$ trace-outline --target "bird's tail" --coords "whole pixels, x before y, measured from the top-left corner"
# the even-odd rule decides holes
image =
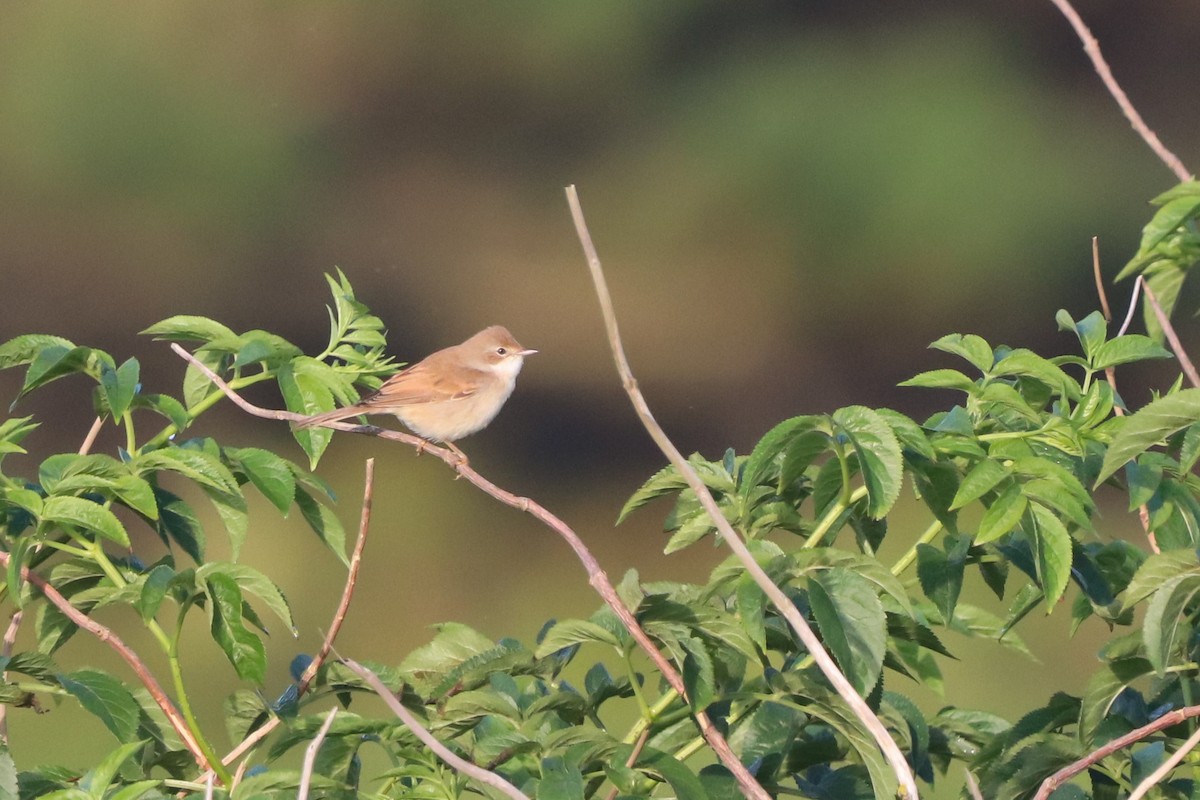
[[[320,426],[330,422],[334,422],[361,415],[366,413],[366,409],[358,404],[336,409],[309,417],[296,423],[296,428],[307,428]]]

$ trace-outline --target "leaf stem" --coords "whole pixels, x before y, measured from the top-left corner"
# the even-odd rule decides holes
[[[832,505],[829,510],[815,528],[803,546],[804,549],[810,549],[818,546],[833,527],[841,515],[845,513],[852,504],[867,495],[867,488],[863,486],[853,491],[846,502],[840,500]]]
[[[199,402],[188,412],[188,420],[189,424],[226,396],[220,391],[214,391]],[[180,430],[174,423],[169,423],[157,434],[143,445],[141,450],[152,450],[162,445]],[[229,388],[237,390],[273,377],[273,373],[264,371],[254,375],[236,378],[228,382]]]
[[[898,576],[906,570],[917,559],[917,549],[918,545],[931,543],[943,527],[941,521],[935,520],[901,558],[893,566],[890,571],[893,575]]]

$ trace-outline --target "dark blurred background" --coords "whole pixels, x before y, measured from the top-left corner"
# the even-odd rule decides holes
[[[1096,307],[1089,239],[1097,234],[1108,277],[1132,255],[1152,197],[1175,181],[1132,131],[1097,79],[1071,29],[1049,2],[524,3],[242,3],[5,4],[0,10],[0,269],[6,277],[0,337],[46,331],[141,360],[146,391],[177,391],[183,366],[165,347],[136,332],[173,313],[210,315],[239,331],[262,327],[317,353],[327,337],[325,272],[339,265],[390,330],[391,352],[410,361],[497,322],[542,352],[527,363],[515,396],[490,429],[463,444],[476,467],[505,487],[538,499],[578,529],[615,579],[633,565],[648,579],[702,579],[723,553],[704,546],[664,559],[660,505],[614,529],[620,504],[661,462],[620,390],[562,189],[576,183],[611,285],[633,367],[657,416],[684,452],[745,451],[779,419],[853,404],[888,405],[919,418],[956,400],[952,395],[894,386],[917,371],[956,364],[924,346],[946,332],[969,332],[1050,355],[1074,350],[1052,319],[1061,306],[1079,318]],[[379,458],[374,537],[340,649],[360,659],[397,662],[445,619],[530,642],[545,618],[588,615],[599,603],[566,547],[532,520],[483,496],[435,462],[374,440],[339,437],[320,467],[340,493],[344,524],[356,525],[364,457]],[[1195,167],[1200,10],[1189,0],[1080,3],[1124,88],[1167,145]],[[284,688],[289,657],[317,647],[345,574],[296,517],[282,521],[259,502],[243,559],[274,577],[294,603],[301,639],[272,638],[268,696]],[[1078,664],[1058,660],[1070,622],[1062,612],[1029,636],[1039,662],[952,640],[964,662],[946,669],[949,696],[1011,715],[1026,710],[987,686],[995,680],[1078,693],[1094,665],[1085,625]],[[41,717],[17,713],[12,744],[21,766],[48,760],[83,765],[112,746],[101,727],[64,710]],[[45,423],[19,467],[32,472],[41,456],[78,447],[91,421],[89,386],[71,378],[20,403],[13,413],[38,412]],[[302,461],[286,430],[221,407],[202,418],[194,433],[276,448]],[[238,685],[197,622],[192,661],[204,721],[219,728],[219,699]],[[1125,396],[1136,405],[1171,379],[1170,368],[1126,373]],[[893,521],[890,556],[898,555],[927,523],[918,515]],[[114,665],[102,647],[76,639],[63,661]],[[1130,520],[1119,508],[1100,521],[1102,535],[1123,535]],[[133,613],[114,609],[101,617],[123,631],[138,628]],[[75,730],[91,737],[72,752],[45,749]],[[0,375],[0,390],[15,397],[19,375]],[[1122,283],[1110,295],[1122,307],[1131,287]],[[98,445],[111,451],[119,441],[109,430]],[[156,558],[152,536],[137,543]]]

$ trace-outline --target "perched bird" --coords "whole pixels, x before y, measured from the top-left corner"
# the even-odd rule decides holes
[[[507,329],[499,325],[486,328],[460,344],[440,350],[389,378],[378,390],[352,405],[313,416],[299,423],[299,427],[311,427],[364,414],[392,414],[413,432],[428,440],[444,443],[465,460],[465,455],[452,443],[484,428],[493,420],[513,391],[525,357],[538,351],[522,347]]]

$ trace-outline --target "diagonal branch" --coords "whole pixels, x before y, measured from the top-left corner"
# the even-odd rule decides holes
[[[688,697],[681,675],[655,645],[619,597],[611,581],[577,533],[564,522],[535,501],[506,491],[482,476],[449,449],[435,446],[423,439],[409,434],[368,425],[359,425],[342,422],[332,422],[323,425],[332,429],[376,436],[383,439],[409,444],[442,460],[462,477],[498,501],[529,514],[563,538],[587,572],[590,584],[619,619],[626,629],[651,660],[668,684],[682,697]],[[742,790],[755,800],[769,800],[769,795],[756,782],[732,751],[724,737],[701,709],[692,713],[702,735],[729,771],[737,777]],[[309,417],[291,412],[259,408],[237,395],[221,377],[183,348],[174,343],[170,346],[176,353],[203,373],[232,401],[249,414],[262,418],[289,421],[302,421]]]
[[[454,769],[478,781],[494,788],[516,800],[530,800],[530,798],[502,777],[456,755],[430,733],[373,672],[355,661],[343,657],[341,662],[370,686],[383,700],[407,728],[441,759]]]
[[[1176,176],[1181,183],[1188,181],[1193,177],[1177,156],[1165,147],[1154,132],[1144,121],[1125,93],[1118,84],[1100,50],[1099,43],[1068,0],[1051,0],[1073,27],[1093,65],[1096,72],[1134,129],[1158,157]]]
[[[205,768],[207,763],[200,746],[180,713],[142,660],[117,634],[78,609],[41,575],[25,567],[21,567],[21,577],[33,585],[72,622],[115,650],[133,671],[175,729],[181,740],[201,768]],[[0,551],[0,566],[7,568],[11,557],[9,553]]]
[[[329,629],[318,652],[303,673],[297,684],[297,698],[306,692],[315,676],[333,648],[333,644],[345,619],[356,585],[369,528],[373,500],[374,458],[366,460],[365,485],[358,534],[352,553],[343,592]],[[281,717],[274,716],[250,734],[222,759],[224,764],[231,764],[269,735],[282,721]]]
[[[1042,782],[1032,800],[1047,800],[1056,789],[1081,772],[1112,754],[1148,737],[1161,730],[1178,724],[1188,719],[1200,716],[1200,705],[1186,707],[1167,713],[1150,723],[1115,739],[1054,773]]]
[[[658,424],[638,387],[621,344],[615,313],[599,259],[586,225],[575,187],[567,186],[566,192],[575,225],[596,289],[618,373],[636,411],[648,433],[695,494],[711,518],[722,538],[782,616],[786,619],[808,650],[822,672],[874,738],[892,768],[904,797],[915,800],[918,796],[915,780],[903,754],[879,719],[842,673],[793,603],[756,562],[749,550],[722,513],[708,488]]]
[[[1159,303],[1157,298],[1142,275],[1137,279],[1143,286],[1147,300],[1150,304],[1163,331],[1183,370],[1193,387],[1200,387],[1200,377],[1193,363],[1187,354],[1169,318]]]

